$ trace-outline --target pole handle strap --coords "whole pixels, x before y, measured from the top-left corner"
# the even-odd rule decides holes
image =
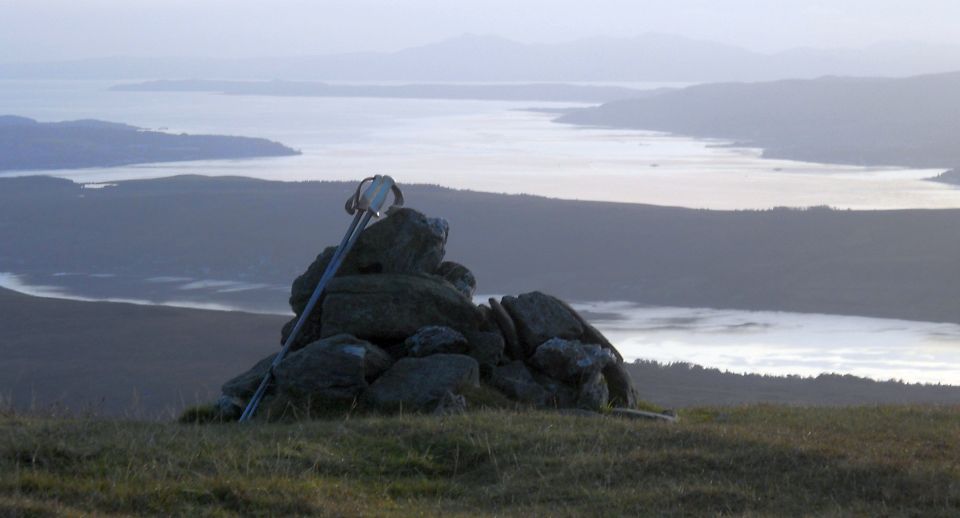
[[[345,209],[348,214],[353,215],[358,211],[371,211],[375,217],[380,218],[382,213],[379,207],[372,207],[371,205],[376,198],[377,192],[388,183],[394,199],[387,212],[396,207],[402,207],[404,204],[404,198],[401,190],[390,176],[385,176],[377,175],[375,176],[366,178],[360,182],[354,194],[349,197],[345,205]],[[364,191],[364,186],[371,181],[371,186]]]

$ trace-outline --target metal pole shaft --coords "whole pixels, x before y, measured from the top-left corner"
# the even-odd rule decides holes
[[[280,364],[295,341],[325,289],[327,285],[332,279],[360,235],[375,213],[379,216],[379,212],[388,195],[394,188],[393,178],[376,176],[370,188],[364,196],[372,192],[374,197],[370,201],[369,206],[358,211],[346,234],[331,259],[311,297],[280,351],[275,357],[268,371],[259,385],[240,418],[239,422],[246,422],[250,420],[257,409],[272,379],[273,369]]]
[[[271,381],[273,368],[281,362],[298,336],[317,303],[327,283],[342,262],[341,258],[345,256],[355,235],[360,235],[357,231],[360,221],[364,219],[369,220],[366,212],[357,212],[348,230],[327,266],[319,282],[312,295],[297,321],[294,328],[283,345],[280,352],[276,355],[267,372],[245,409],[239,420],[241,422],[248,421],[256,410]]]

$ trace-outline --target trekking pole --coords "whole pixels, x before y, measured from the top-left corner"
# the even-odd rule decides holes
[[[348,253],[372,217],[382,217],[381,209],[386,201],[388,194],[393,193],[394,197],[392,207],[402,206],[404,201],[401,191],[390,176],[378,175],[365,179],[359,184],[356,193],[347,200],[344,210],[355,216],[347,232],[331,258],[312,295],[278,354],[275,357],[263,379],[238,421],[247,422],[253,417],[272,380],[274,368],[280,364],[294,343],[329,282],[332,280]],[[371,182],[370,186],[362,190],[367,181]]]

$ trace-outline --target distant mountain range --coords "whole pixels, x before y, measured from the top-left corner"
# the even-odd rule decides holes
[[[828,77],[811,80],[791,80],[757,83],[731,83],[709,84],[662,92],[642,98],[617,101],[563,115],[559,122],[661,131],[699,137],[724,139],[748,146],[764,148],[764,156],[818,162],[940,168],[951,168],[960,164],[960,72],[897,79]]]
[[[810,78],[827,75],[870,76],[904,76],[960,70],[960,47],[927,45],[916,43],[887,43],[859,49],[825,49],[801,48],[775,53],[761,53],[730,45],[664,34],[646,34],[633,38],[592,38],[554,44],[525,44],[497,37],[468,35],[389,53],[356,53],[316,56],[247,58],[243,59],[112,57],[71,61],[32,63],[12,63],[0,65],[0,78],[13,79],[35,78],[52,79],[131,79],[164,78],[406,81],[539,81],[562,82],[586,81],[701,82]]]
[[[644,90],[615,86],[536,83],[532,84],[413,84],[391,85],[337,84],[309,81],[279,81],[179,80],[157,80],[137,83],[116,85],[111,90],[142,92],[213,92],[231,95],[253,95],[293,97],[362,97],[385,98],[488,100],[601,103],[613,100],[646,96],[658,90]]]
[[[43,123],[29,118],[8,115],[0,117],[0,171],[21,170],[37,170],[94,167],[107,167],[132,164],[215,159],[227,159],[295,155],[299,152],[276,142],[258,138],[228,136],[172,134],[145,130],[125,124],[93,120],[85,120]]]

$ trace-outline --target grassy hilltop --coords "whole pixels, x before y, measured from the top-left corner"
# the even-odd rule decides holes
[[[94,420],[59,420],[12,416],[0,418],[0,509],[4,515],[88,514],[195,515],[547,516],[688,515],[956,515],[960,510],[960,408],[906,407],[869,407],[841,409],[758,406],[686,411],[677,425],[553,414],[485,411],[449,418],[413,416],[371,417],[292,424],[251,425],[186,425]]]

